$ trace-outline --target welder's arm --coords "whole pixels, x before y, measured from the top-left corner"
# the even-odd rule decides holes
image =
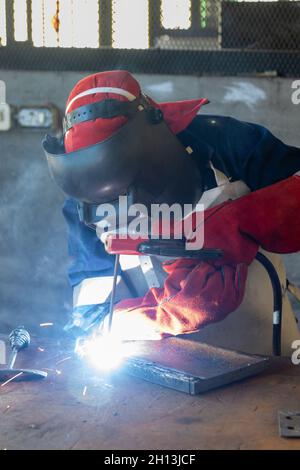
[[[77,209],[76,202],[71,199],[67,199],[64,205],[63,212],[65,218],[68,226],[68,250],[72,261],[69,270],[69,277],[70,283],[73,288],[73,309],[70,321],[66,326],[66,330],[76,327],[82,330],[86,331],[99,322],[106,316],[109,310],[109,303],[113,279],[113,274],[114,256],[108,255],[105,250],[103,245],[97,237],[96,232],[80,222]],[[118,280],[118,291],[119,299],[126,297],[130,297],[130,293],[119,275]]]
[[[291,176],[300,170],[300,148],[288,145],[283,142],[271,133],[268,129],[261,125],[238,120],[230,117],[200,114],[193,121],[186,131],[180,135],[182,139],[186,139],[186,145],[191,140],[199,143],[199,155],[201,161],[210,160],[215,167],[236,180],[243,180],[252,191],[268,186]]]
[[[238,178],[244,181],[252,191],[263,188],[290,177],[300,170],[300,148],[288,145],[283,142],[265,127],[257,124],[240,121],[232,118],[227,118],[226,131],[225,129],[226,137],[223,144],[227,149],[228,154],[230,155],[231,165],[236,168]],[[222,144],[218,152],[223,152]]]

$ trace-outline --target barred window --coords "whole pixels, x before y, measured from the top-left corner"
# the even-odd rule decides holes
[[[46,67],[47,59],[50,69],[66,69],[89,70],[94,67],[94,57],[97,57],[97,68],[127,67],[133,71],[167,73],[239,73],[273,71],[281,75],[299,75],[300,65],[300,0],[0,0],[0,67],[19,68]],[[84,48],[88,50],[85,54],[75,51]],[[41,47],[46,53],[40,52]]]

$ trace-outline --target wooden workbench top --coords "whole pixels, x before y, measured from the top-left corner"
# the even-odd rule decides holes
[[[0,388],[0,449],[142,449],[151,450],[174,449],[300,449],[300,439],[287,439],[279,437],[277,415],[279,410],[300,411],[300,366],[294,366],[289,359],[273,358],[269,369],[260,375],[220,389],[197,396],[191,396],[121,374],[108,377],[86,367],[85,363],[63,350],[58,342],[41,340],[21,355],[22,367],[50,369],[48,378],[40,382],[11,382]]]

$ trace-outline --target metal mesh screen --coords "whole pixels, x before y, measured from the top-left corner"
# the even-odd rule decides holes
[[[101,70],[111,68],[127,68],[134,72],[147,73],[239,74],[244,73],[271,73],[286,76],[298,76],[300,72],[300,1],[292,0],[267,1],[251,0],[64,0],[0,0],[0,67],[16,69],[67,70]]]

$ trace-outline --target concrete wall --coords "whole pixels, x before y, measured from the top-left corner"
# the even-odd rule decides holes
[[[71,292],[66,279],[67,256],[66,241],[66,229],[61,213],[63,197],[49,178],[47,167],[41,151],[41,140],[44,133],[33,131],[12,131],[0,134],[0,297],[0,332],[22,322],[34,329],[40,322],[52,321],[63,324],[71,307]],[[210,98],[211,102],[202,112],[228,115],[241,119],[260,123],[268,127],[275,134],[289,144],[300,146],[299,117],[300,108],[291,103],[291,80],[276,78],[226,78],[171,76],[144,76],[137,76],[141,83],[145,92],[158,101],[189,99],[201,96]],[[7,101],[13,105],[42,104],[50,101],[63,109],[68,93],[75,83],[86,74],[79,73],[17,72],[0,70],[0,80],[5,80],[7,87]],[[298,280],[299,255],[287,257],[288,268],[291,278]]]

